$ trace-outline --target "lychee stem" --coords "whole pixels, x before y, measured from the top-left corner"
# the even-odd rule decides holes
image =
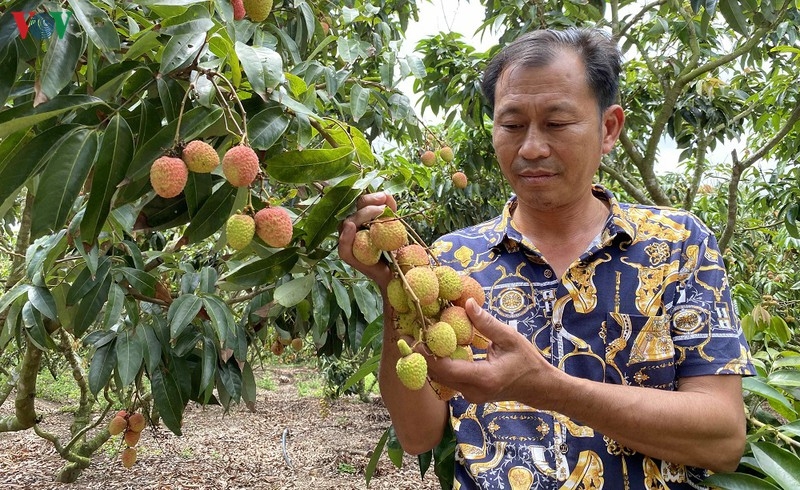
[[[174,146],[178,145],[180,141],[180,131],[182,119],[184,112],[185,108],[185,104],[190,92],[194,90],[194,84],[190,84],[185,93],[182,100],[180,109],[177,120],[176,129],[174,140]]]

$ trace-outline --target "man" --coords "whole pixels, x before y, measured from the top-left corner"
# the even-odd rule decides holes
[[[746,441],[740,376],[754,374],[747,346],[732,307],[723,263],[712,233],[691,214],[677,210],[619,203],[609,191],[591,183],[603,156],[613,149],[625,120],[617,99],[620,57],[616,44],[599,30],[567,30],[530,32],[504,48],[488,65],[482,89],[493,111],[493,143],[501,170],[514,192],[501,217],[442,237],[434,247],[440,261],[478,279],[487,297],[484,306],[468,300],[467,311],[477,329],[492,341],[486,351],[476,350],[476,363],[428,357],[429,377],[463,394],[443,403],[429,387],[413,392],[402,387],[393,370],[398,356],[392,309],[384,300],[386,324],[380,379],[381,392],[404,450],[420,454],[439,443],[445,423],[451,423],[457,438],[456,488],[628,489],[695,488],[709,473],[735,470]],[[392,196],[379,193],[362,197],[357,212],[345,220],[340,237],[340,257],[376,281],[384,292],[392,274],[383,262],[369,268],[352,258],[352,241],[358,226],[378,216],[385,206],[397,208]]]

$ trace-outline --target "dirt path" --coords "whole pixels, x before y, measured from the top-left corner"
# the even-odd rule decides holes
[[[366,403],[346,398],[330,402],[316,398],[299,396],[295,382],[297,370],[291,369],[273,369],[272,377],[278,382],[275,391],[259,390],[255,414],[241,406],[234,406],[226,416],[220,407],[189,406],[184,417],[183,436],[177,437],[167,430],[145,430],[140,441],[138,461],[131,469],[125,469],[118,460],[119,436],[96,453],[91,465],[73,485],[54,483],[54,476],[63,463],[48,442],[40,438],[31,430],[15,433],[0,433],[0,488],[10,489],[226,489],[439,489],[439,485],[431,467],[424,479],[420,479],[416,457],[406,455],[402,469],[396,469],[384,453],[368,488],[363,474],[372,450],[389,423],[388,414],[380,402]],[[42,403],[36,408],[44,417],[43,428],[55,432],[66,429],[71,417],[60,412],[58,405]],[[10,398],[0,410],[0,415],[8,415],[14,406]]]

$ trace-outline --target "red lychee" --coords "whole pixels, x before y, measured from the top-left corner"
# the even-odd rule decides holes
[[[164,198],[171,198],[180,194],[183,190],[188,179],[188,169],[182,159],[173,157],[163,156],[154,161],[150,169],[150,182],[157,195]]]
[[[254,217],[255,221],[256,233],[268,246],[279,248],[285,247],[291,243],[293,232],[293,225],[292,220],[287,210],[281,207],[267,207],[258,211]]]
[[[260,169],[258,156],[252,148],[241,145],[230,148],[224,155],[222,161],[223,174],[230,184],[236,187],[245,187],[250,185],[258,174]]]

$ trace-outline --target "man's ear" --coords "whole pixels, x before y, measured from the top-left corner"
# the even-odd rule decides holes
[[[612,150],[618,139],[624,124],[625,117],[623,109],[620,105],[615,104],[609,107],[604,111],[602,119],[603,140],[602,141],[602,153],[607,154]]]

